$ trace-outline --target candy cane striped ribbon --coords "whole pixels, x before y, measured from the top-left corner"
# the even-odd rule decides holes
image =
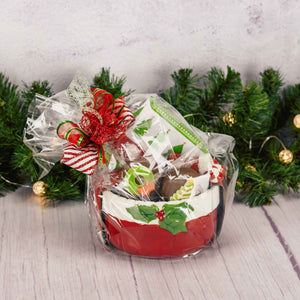
[[[64,153],[61,162],[83,173],[91,176],[94,172],[99,161],[101,164],[105,163],[102,147],[92,143],[85,147],[79,147],[75,145],[70,143],[66,143],[64,147]]]
[[[93,96],[93,101],[87,102],[83,108],[83,116],[79,126],[71,121],[64,121],[60,123],[57,129],[58,136],[68,140],[64,148],[64,153],[61,162],[87,175],[92,175],[94,172],[98,163],[102,164],[105,163],[105,156],[102,146],[108,141],[112,141],[116,142],[126,130],[134,121],[134,117],[130,110],[126,107],[124,95],[114,100],[112,95],[104,90],[97,88],[92,88],[91,92]]]

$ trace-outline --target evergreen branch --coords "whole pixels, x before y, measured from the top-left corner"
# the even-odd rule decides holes
[[[92,86],[91,87],[103,89],[112,94],[113,97],[116,98],[124,94],[127,96],[133,92],[132,90],[129,90],[125,92],[122,92],[123,85],[124,85],[126,81],[126,77],[124,76],[120,77],[120,78],[115,76],[114,74],[110,75],[110,69],[102,68],[99,74],[94,77]]]
[[[291,188],[294,192],[298,192],[300,187],[299,185],[300,179],[300,166],[297,166],[295,162],[293,162],[289,164],[288,165],[282,162],[274,161],[272,161],[269,165],[268,172],[264,174],[265,178],[269,179],[275,187],[275,185],[276,185],[280,187],[280,191],[284,193],[287,193]]]
[[[75,185],[73,185],[73,182],[68,179],[61,181],[61,179],[56,175],[52,176],[48,176],[46,179],[42,180],[47,184],[47,187],[45,197],[49,200],[53,202],[59,201],[70,200],[76,200],[78,201],[83,199],[83,197],[82,193],[79,188]]]
[[[5,77],[1,72],[0,75],[0,105],[2,113],[1,113],[0,117],[5,118],[11,118],[12,117],[12,113],[19,109],[19,94],[17,91],[17,85],[15,85],[10,82],[8,77]]]
[[[85,182],[85,175],[78,172],[74,172],[72,169],[65,165],[58,162],[51,170],[49,174],[45,176],[42,180],[47,184],[46,196],[49,200],[53,201],[74,200],[84,200]]]
[[[40,171],[38,166],[33,158],[33,156],[31,150],[24,144],[20,144],[15,147],[15,148],[14,152],[11,158],[11,167],[13,170],[17,170],[22,171],[22,173],[24,177],[28,176],[32,182],[38,180],[39,175]]]
[[[162,97],[180,111],[191,124],[205,131],[212,131],[232,135],[236,140],[235,155],[239,161],[240,167],[237,189],[248,192],[243,200],[251,206],[270,204],[275,193],[280,191],[287,192],[291,190],[299,191],[300,173],[300,130],[293,125],[293,119],[295,115],[300,113],[300,84],[281,89],[283,83],[279,71],[269,68],[260,74],[262,83],[253,82],[243,88],[239,74],[228,66],[226,75],[222,70],[213,67],[207,75],[201,77],[192,74],[192,69],[181,69],[171,75],[174,83],[172,87],[162,93]],[[31,151],[22,143],[23,128],[26,120],[27,110],[37,92],[48,97],[52,95],[51,88],[47,81],[35,81],[30,85],[24,84],[24,90],[19,94],[17,86],[12,84],[4,75],[0,73],[0,143],[1,147],[0,166],[0,191],[14,190],[17,186],[11,183],[18,183],[26,180],[37,181],[39,170],[33,159]],[[85,175],[62,164],[56,164],[49,174],[42,179],[48,186],[46,193],[47,198],[52,200],[83,199],[85,187]],[[117,97],[121,95],[125,77],[118,78],[110,74],[110,70],[102,68],[99,74],[95,76],[93,86],[103,88]],[[294,155],[294,160],[289,165],[280,161],[278,156],[283,147],[276,141],[271,141],[263,145],[262,151],[258,153],[265,139],[273,135],[278,137]],[[229,110],[232,115],[232,123],[222,117]]]
[[[29,106],[37,93],[46,97],[51,97],[53,93],[52,92],[51,87],[48,81],[34,81],[29,85],[23,82],[24,86],[24,90],[21,93],[23,100],[23,107],[22,105],[23,110],[27,112]]]
[[[24,118],[23,114],[20,111],[20,107],[19,94],[17,90],[18,87],[10,82],[9,79],[0,73],[0,108],[1,112],[0,116],[1,120],[4,124],[3,126],[6,126],[12,128],[21,128],[22,124],[20,125],[19,119],[23,117]]]
[[[233,107],[232,111],[236,118],[236,121],[239,126],[241,130],[240,133],[244,136],[245,140],[251,140],[255,141],[255,144],[264,139],[266,136],[272,123],[272,113],[269,108],[269,98],[267,94],[263,91],[262,87],[258,83],[252,82],[249,86],[245,87],[242,92],[237,99]]]
[[[18,174],[13,171],[11,167],[11,156],[14,150],[15,146],[22,142],[20,139],[20,134],[23,130],[22,125],[22,121],[24,117],[20,111],[19,94],[17,90],[17,86],[12,84],[7,77],[0,73],[0,143],[1,147],[0,166],[0,175],[12,182],[14,182],[18,178]],[[0,178],[0,189],[6,191],[11,190],[15,190],[16,186]]]
[[[51,92],[47,82],[42,82],[42,83],[35,81],[30,87],[25,84],[25,89],[22,93],[23,97],[22,101],[16,86],[10,83],[9,79],[0,74],[0,97],[1,109],[3,112],[0,116],[0,138],[1,152],[0,163],[1,167],[0,171],[0,175],[8,179],[8,181],[19,183],[24,181],[29,177],[32,181],[38,178],[38,168],[32,158],[32,155],[29,149],[23,144],[22,139],[24,127],[26,120],[28,107],[33,99],[36,92],[41,93],[45,93],[48,97]],[[0,189],[3,190],[15,190],[17,186],[1,180]]]
[[[177,109],[181,114],[185,115],[192,111],[196,109],[198,105],[198,99],[197,99],[200,89],[198,86],[198,83],[200,79],[197,75],[192,76],[192,69],[181,69],[177,72],[174,72],[171,76],[174,82],[174,86],[168,89],[164,92],[159,95]]]
[[[234,101],[234,95],[236,91],[240,91],[242,89],[242,85],[240,75],[238,72],[236,72],[227,65],[227,72],[226,77],[224,73],[221,69],[213,68],[211,70],[206,78],[207,79],[205,84],[206,88],[209,92],[210,98],[213,99],[216,103],[221,104],[232,102]]]
[[[278,70],[275,70],[271,68],[267,68],[263,73],[259,73],[262,79],[262,83],[263,89],[268,95],[271,99],[271,104],[275,104],[278,102],[279,98],[279,91],[283,84],[282,78]]]
[[[272,128],[275,132],[276,131],[283,127],[287,124],[287,122],[289,119],[290,114],[296,114],[300,112],[300,84],[297,84],[293,86],[289,86],[283,89],[282,94],[282,96],[275,110],[272,124],[273,124]]]
[[[228,66],[226,77],[222,69],[212,68],[208,75],[203,78],[202,83],[204,87],[199,94],[199,105],[196,112],[201,112],[202,116],[194,126],[200,127],[200,122],[205,122],[210,126],[210,130],[215,130],[218,126],[220,117],[224,114],[224,112],[230,103],[234,103],[236,99],[241,92],[242,88],[241,78],[239,73],[235,71]]]
[[[267,205],[271,203],[274,196],[278,189],[274,186],[268,183],[266,179],[262,174],[263,168],[257,171],[256,166],[254,170],[250,167],[245,166],[247,167],[240,169],[240,173],[239,180],[241,183],[240,188],[242,187],[244,191],[246,191],[245,197],[241,200],[246,203],[251,207],[265,205]]]

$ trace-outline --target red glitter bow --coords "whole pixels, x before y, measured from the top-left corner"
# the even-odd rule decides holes
[[[111,94],[98,88],[92,88],[93,100],[87,103],[82,110],[82,117],[78,125],[70,121],[65,121],[59,124],[57,128],[57,133],[59,137],[68,140],[69,143],[65,144],[64,149],[64,153],[61,162],[86,174],[91,175],[93,174],[98,163],[105,164],[105,157],[103,149],[103,145],[108,142],[115,142],[119,140],[121,136],[125,133],[127,129],[134,121],[134,117],[130,110],[125,105],[124,96],[114,99]]]

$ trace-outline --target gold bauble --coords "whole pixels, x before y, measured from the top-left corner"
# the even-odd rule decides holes
[[[231,112],[227,113],[223,116],[223,122],[231,127],[232,127],[232,125],[236,122],[234,116]]]
[[[44,196],[46,192],[47,187],[47,183],[46,185],[43,181],[39,181],[35,182],[32,188],[35,195],[36,194],[38,196]]]
[[[237,180],[236,184],[239,189],[241,189],[243,185],[240,181]]]
[[[279,159],[280,161],[285,163],[287,164],[292,162],[293,160],[293,154],[290,150],[286,149],[284,150],[282,150],[279,154]]]
[[[253,166],[249,164],[250,165],[246,165],[245,168],[245,170],[255,172],[257,172],[257,169]]]
[[[294,117],[293,122],[296,128],[300,128],[300,114],[298,114]]]

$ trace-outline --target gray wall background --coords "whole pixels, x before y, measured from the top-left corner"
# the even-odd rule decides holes
[[[214,66],[224,68],[229,65],[241,72],[243,80],[257,79],[260,71],[269,66],[280,69],[287,85],[300,82],[300,2],[296,0],[267,0],[263,1],[237,0],[228,1],[214,0],[149,0],[141,1],[133,0],[121,1],[72,0],[56,1],[28,0],[1,0],[0,21],[0,72],[4,72],[15,83],[22,85],[22,81],[29,82],[39,79],[51,81],[55,93],[66,88],[78,69],[90,79],[103,67],[111,67],[111,71],[117,75],[126,75],[127,79],[126,88],[131,88],[139,92],[155,92],[171,85],[170,74],[181,67],[189,67],[202,74]]]

